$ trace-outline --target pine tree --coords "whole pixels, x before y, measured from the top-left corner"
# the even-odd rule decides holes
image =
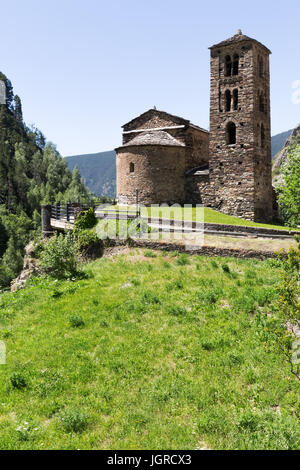
[[[14,98],[14,115],[16,119],[19,123],[23,123],[23,119],[22,106],[21,100],[19,96],[17,95],[15,95]]]

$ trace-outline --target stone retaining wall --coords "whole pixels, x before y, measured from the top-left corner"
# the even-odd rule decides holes
[[[223,248],[204,246],[199,249],[189,249],[184,245],[172,243],[160,242],[145,240],[130,239],[126,241],[122,240],[110,240],[110,247],[117,246],[125,246],[146,248],[154,250],[169,251],[177,251],[180,253],[187,253],[192,255],[217,256],[226,257],[249,258],[255,258],[263,260],[271,258],[276,259],[278,255],[274,252],[263,252],[254,250],[234,249]]]

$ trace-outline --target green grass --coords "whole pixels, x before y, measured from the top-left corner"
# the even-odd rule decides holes
[[[0,449],[194,449],[205,446],[212,449],[299,449],[299,404],[297,386],[281,356],[266,348],[266,325],[276,297],[275,286],[280,277],[277,262],[267,261],[181,256],[174,252],[170,255],[158,252],[156,258],[144,256],[144,251],[132,249],[128,255],[102,259],[85,266],[87,279],[70,281],[34,280],[27,288],[16,293],[0,295],[0,339],[6,343],[8,364],[0,366]]]
[[[253,227],[258,227],[281,230],[289,230],[289,228],[285,226],[252,222],[238,217],[228,215],[206,207],[203,209],[175,207],[171,209],[162,207],[141,207],[141,215],[156,218],[165,218],[177,220],[196,221],[210,223],[233,225]],[[111,206],[110,209],[131,210],[135,211],[137,206]]]

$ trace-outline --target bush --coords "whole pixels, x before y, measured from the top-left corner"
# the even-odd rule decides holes
[[[74,224],[74,231],[75,233],[81,230],[93,228],[97,223],[97,219],[94,213],[94,208],[90,208],[87,210],[79,213]]]
[[[70,325],[75,328],[77,328],[81,327],[85,325],[85,323],[83,319],[80,315],[76,314],[72,314],[74,315],[70,315],[69,318]]]
[[[86,258],[90,258],[94,259],[103,256],[104,250],[104,245],[103,241],[99,239],[97,235],[93,230],[89,229],[84,229],[77,232],[76,234],[77,246],[79,251],[82,256]]]
[[[185,254],[180,254],[178,258],[176,263],[179,265],[186,265],[190,264],[190,262],[188,256]]]
[[[223,264],[222,267],[223,271],[226,273],[230,273],[230,269],[228,265],[227,264]]]
[[[25,376],[20,372],[15,372],[11,374],[10,378],[10,382],[13,388],[19,389],[19,390],[24,388],[27,386],[27,382]]]
[[[158,257],[157,256],[153,251],[149,250],[147,251],[145,251],[144,254],[145,257],[154,258]]]
[[[87,419],[86,415],[78,410],[74,409],[69,409],[71,410],[66,410],[60,419],[63,429],[68,433],[74,432],[77,433],[81,432],[86,428],[87,424]]]
[[[143,304],[160,304],[160,300],[158,296],[154,293],[152,291],[146,290],[143,294],[141,299]]]
[[[66,235],[56,235],[50,239],[44,247],[42,254],[41,253],[40,265],[44,272],[58,279],[68,278],[73,276],[77,273],[78,257],[78,253],[76,245],[74,242],[73,234],[69,233]]]
[[[187,314],[187,310],[183,307],[179,305],[173,305],[168,307],[168,313],[175,316],[180,316],[185,315]]]
[[[213,342],[208,340],[203,340],[201,343],[202,350],[203,349],[207,351],[213,351],[215,348],[215,346]]]

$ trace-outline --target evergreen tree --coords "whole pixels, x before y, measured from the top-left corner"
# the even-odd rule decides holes
[[[23,123],[23,119],[22,106],[21,100],[19,96],[17,95],[15,95],[14,98],[14,115],[17,121],[21,123]]]

